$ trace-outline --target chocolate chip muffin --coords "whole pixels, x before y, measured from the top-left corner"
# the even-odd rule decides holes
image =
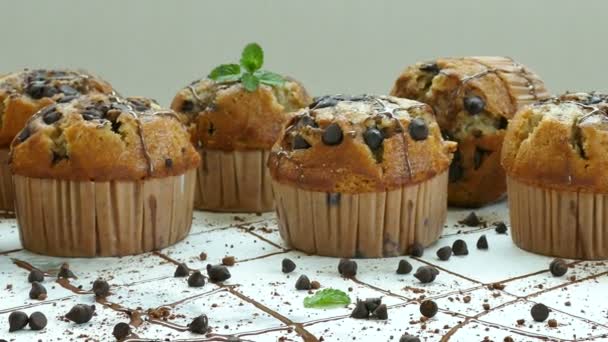
[[[548,97],[548,93],[539,77],[529,69],[509,58],[501,57],[466,57],[464,58],[443,58],[410,66],[397,79],[391,91],[391,95],[419,100],[432,106],[437,116],[437,121],[446,139],[458,142],[458,149],[454,156],[449,173],[448,200],[450,205],[468,207],[478,207],[502,198],[506,190],[505,175],[500,163],[500,151],[508,121],[518,109],[525,105]]]
[[[16,212],[22,241],[25,248],[36,253],[59,256],[116,256],[141,253],[162,248],[178,241],[186,236],[191,226],[195,178],[200,157],[191,143],[186,129],[173,111],[160,108],[155,102],[144,98],[125,99],[112,95],[88,94],[68,103],[58,103],[45,107],[33,116],[12,143],[10,165],[16,189]]]
[[[271,152],[268,164],[272,178],[281,235],[294,248],[313,254],[342,257],[377,257],[402,255],[415,241],[428,246],[439,237],[446,217],[448,169],[456,143],[443,140],[431,107],[419,102],[387,96],[346,96],[338,95],[318,98],[307,108],[298,111]]]
[[[14,190],[8,164],[9,145],[31,116],[40,109],[54,103],[64,103],[72,100],[81,94],[96,93],[104,93],[109,94],[113,92],[112,88],[109,84],[97,77],[82,71],[58,70],[26,70],[0,76],[0,210],[12,211],[14,207]]]
[[[247,91],[241,82],[219,82],[208,78],[193,82],[176,94],[171,107],[182,114],[189,127],[192,141],[198,148],[203,160],[198,172],[195,200],[195,207],[199,209],[219,211],[261,212],[273,210],[273,200],[269,176],[265,166],[271,146],[278,138],[283,127],[290,117],[289,113],[309,104],[311,100],[305,89],[298,82],[287,78],[283,84],[271,86],[262,84],[254,91]]]
[[[508,193],[513,240],[520,248],[537,253],[573,259],[608,259],[608,225],[606,221],[608,214],[608,178],[604,176],[608,165],[608,95],[596,93],[568,93],[521,109],[510,123],[505,138],[502,153],[502,162],[507,174]]]

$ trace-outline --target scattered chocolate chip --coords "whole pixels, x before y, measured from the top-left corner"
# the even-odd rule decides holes
[[[73,96],[79,94],[79,92],[74,88],[68,85],[64,84],[61,84],[58,89],[60,93],[62,93],[66,95]]]
[[[72,278],[77,278],[74,273],[70,270],[69,265],[68,263],[63,263],[60,268],[58,275],[58,278],[63,278],[67,279]]]
[[[52,97],[60,92],[52,85],[48,85],[43,88],[43,94],[42,92],[43,97]]]
[[[478,170],[481,166],[484,157],[488,152],[479,148],[480,147],[476,147],[475,150],[473,159],[474,165],[474,170]],[[478,137],[481,136],[481,131],[479,131],[480,133],[476,135],[474,135]]]
[[[485,311],[489,311],[490,309],[490,305],[487,303],[483,303],[482,306]]]
[[[340,193],[327,193],[327,204],[330,205],[337,205],[340,203],[341,195]]]
[[[384,304],[380,304],[372,313],[371,317],[376,319],[383,320],[387,320],[388,318],[388,313],[387,306]]]
[[[45,315],[43,313],[39,312],[35,312],[30,315],[29,320],[30,321],[28,321],[30,329],[36,331],[41,330],[45,328],[47,324],[47,319]]]
[[[384,139],[384,136],[382,132],[376,128],[369,128],[363,133],[363,137],[365,142],[372,151],[376,151],[377,149],[381,147]]]
[[[32,269],[34,270],[31,270],[28,276],[28,282],[32,283],[33,282],[43,282],[44,280],[44,273],[37,269]]]
[[[415,118],[413,119],[412,119],[409,125],[409,133],[412,139],[416,141],[424,140],[428,137],[429,131],[426,122],[421,118]]]
[[[424,246],[418,242],[416,242],[411,245],[410,245],[408,249],[408,253],[410,256],[417,257],[422,257],[424,252]]]
[[[40,283],[35,281],[36,282],[32,282],[31,287],[31,289],[29,293],[29,297],[30,299],[43,300],[47,298],[47,292],[45,287]]]
[[[419,70],[433,74],[435,74],[439,73],[440,70],[438,64],[434,62],[430,63],[426,63],[422,64],[419,68]]]
[[[343,133],[341,128],[337,123],[333,123],[326,127],[322,134],[322,139],[323,143],[330,146],[337,145],[341,143],[343,139]]]
[[[481,220],[479,218],[475,213],[476,212],[470,212],[463,220],[457,221],[461,224],[463,224],[470,227],[476,227],[480,225],[481,224]]]
[[[189,286],[192,287],[201,287],[205,285],[205,279],[199,270],[195,271],[189,276],[187,281]]]
[[[420,342],[420,340],[418,337],[411,335],[410,335],[406,333],[400,337],[399,342]]]
[[[56,106],[52,105],[46,107],[40,112],[44,123],[48,125],[52,124],[59,120],[61,117],[61,113],[57,112],[56,110]]]
[[[516,323],[519,325],[524,325],[525,321],[524,319],[518,319]]]
[[[338,266],[338,270],[341,275],[347,278],[352,278],[356,276],[358,267],[357,263],[355,261],[348,259],[341,259]]]
[[[396,273],[399,274],[409,274],[412,270],[413,268],[411,264],[406,260],[400,260],[398,266]]]
[[[463,100],[463,104],[466,111],[473,115],[479,114],[480,113],[484,110],[485,104],[485,103],[480,97],[476,96],[468,96],[470,97],[465,97]]]
[[[129,324],[123,322],[119,322],[121,323],[116,324],[113,329],[113,336],[118,340],[122,340],[126,338],[131,332],[131,329]]]
[[[184,100],[182,102],[180,111],[185,112],[189,112],[193,110],[194,108],[194,103],[190,100]]]
[[[464,255],[468,255],[468,247],[465,241],[460,239],[456,240],[455,240],[452,246],[452,250],[454,254],[455,255],[460,256]]]
[[[450,246],[446,246],[441,248],[436,252],[438,258],[443,261],[445,261],[449,260],[452,254],[452,249]]]
[[[551,263],[549,268],[552,275],[556,277],[560,277],[567,273],[568,269],[566,262],[562,259],[557,258],[559,259],[554,259]]]
[[[295,288],[298,290],[307,290],[311,289],[311,284],[309,278],[305,275],[301,275],[297,280],[295,284]]]
[[[17,137],[17,139],[21,142],[23,142],[29,138],[31,134],[31,130],[30,130],[29,126],[25,126],[19,133]]]
[[[369,312],[366,306],[366,303],[358,299],[355,307],[351,313],[350,317],[358,319],[367,319],[369,316]]]
[[[81,304],[77,304],[65,315],[65,319],[66,318],[75,323],[80,324],[86,323],[90,321],[93,316],[95,309],[95,305],[90,305],[92,306]]]
[[[222,265],[212,265],[208,264],[207,267],[207,272],[210,280],[215,283],[219,282],[223,282],[231,277],[231,275],[227,267]]]
[[[471,301],[471,297],[469,296],[464,296],[463,298],[463,302],[466,303],[470,303]]]
[[[174,273],[174,277],[187,277],[189,274],[189,270],[187,266],[183,263],[180,263],[176,268],[175,272]],[[199,273],[200,275],[200,272]]]
[[[293,138],[292,144],[292,148],[295,149],[307,149],[312,146],[299,134]]]
[[[92,289],[96,297],[102,298],[106,297],[111,294],[110,293],[110,286],[107,281],[106,281],[102,279],[96,279],[93,284]]]
[[[496,233],[501,234],[506,234],[507,232],[507,227],[505,223],[503,222],[496,222],[495,225],[495,229]]]
[[[318,281],[314,280],[312,281],[311,282],[311,289],[318,289],[322,286],[321,285]]]
[[[336,99],[329,96],[322,96],[324,97],[315,98],[309,108],[318,109],[335,106],[338,102]]]
[[[487,239],[485,235],[482,235],[478,240],[476,245],[478,249],[486,250],[490,247],[488,247],[488,243]]]
[[[28,94],[31,98],[35,99],[39,99],[43,97],[44,91],[46,87],[45,82],[41,81],[36,81],[29,83],[24,89],[26,94]]]
[[[438,311],[438,307],[436,303],[434,301],[430,300],[424,300],[420,305],[419,309],[421,314],[427,318],[431,318],[435,316]]]
[[[234,266],[234,265],[236,262],[235,257],[233,256],[227,256],[222,259],[222,264],[226,266]]]
[[[438,274],[438,270],[433,267],[429,266],[423,266],[419,267],[414,275],[421,283],[428,283],[433,282]]]
[[[202,261],[205,261],[207,258],[207,254],[205,252],[201,252],[199,255],[199,259]]]
[[[208,329],[208,319],[206,315],[202,314],[194,319],[188,326],[188,330],[191,332],[198,334],[203,334],[207,333]]]
[[[282,272],[285,273],[289,273],[293,272],[296,268],[296,264],[290,259],[288,258],[284,258],[282,261]]]
[[[542,322],[546,320],[548,318],[549,314],[549,310],[544,304],[538,303],[531,308],[531,314],[533,319],[538,322]]]
[[[554,328],[556,328],[558,325],[557,321],[554,319],[549,319],[548,322],[548,326]]]
[[[20,330],[24,328],[28,323],[28,317],[26,313],[19,311],[15,311],[10,314],[8,318],[9,324],[9,332],[12,332]]]
[[[366,298],[364,302],[369,313],[370,312],[371,313],[376,310],[376,309],[380,304],[381,306],[381,298]]]

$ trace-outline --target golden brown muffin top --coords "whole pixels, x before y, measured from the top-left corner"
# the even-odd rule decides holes
[[[63,103],[68,102],[83,94],[99,92],[109,94],[113,92],[112,87],[106,82],[95,76],[83,71],[59,70],[46,70],[42,69],[32,70],[27,70],[0,76],[0,147],[7,147],[16,135],[24,126],[28,119],[36,112],[42,108],[53,103]]]
[[[608,95],[597,93],[568,93],[524,108],[511,120],[505,137],[502,153],[502,163],[508,175],[528,184],[561,190],[608,193],[608,177],[605,172],[608,168]]]
[[[308,108],[298,111],[271,152],[268,163],[273,180],[300,188],[315,191],[349,193],[382,192],[421,182],[441,173],[447,169],[457,144],[443,140],[431,108],[420,102],[388,96],[373,96],[369,95],[353,96],[336,95],[317,98]]]
[[[178,93],[172,101],[171,108],[182,115],[189,128],[193,143],[200,148],[230,151],[235,150],[270,149],[279,136],[281,129],[290,117],[289,113],[310,104],[311,98],[301,84],[288,78],[283,84],[273,86],[261,84],[253,91],[246,90],[241,82],[232,82],[222,83],[209,79],[202,79],[193,82]]]
[[[199,165],[200,157],[190,142],[186,129],[173,111],[163,109],[152,100],[140,97],[124,99],[118,96],[99,94],[89,94],[67,103],[60,103],[47,106],[33,116],[12,143],[10,167],[13,173],[27,177],[87,181],[134,180],[179,175]]]

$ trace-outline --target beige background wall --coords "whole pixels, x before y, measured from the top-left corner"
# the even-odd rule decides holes
[[[302,81],[312,94],[333,93],[386,93],[400,70],[413,62],[441,56],[482,55],[508,55],[529,66],[543,76],[552,91],[601,89],[608,90],[607,70],[608,38],[608,1],[519,0],[515,1],[426,1],[298,0],[197,1],[123,0],[87,1],[83,0],[56,0],[50,1],[0,0],[0,30],[2,37],[0,56],[0,73],[28,67],[81,67],[102,75],[124,94],[152,96],[166,105],[178,89],[194,79],[205,75],[217,64],[238,60],[240,49],[249,41],[259,41],[267,52],[266,68],[294,76]]]

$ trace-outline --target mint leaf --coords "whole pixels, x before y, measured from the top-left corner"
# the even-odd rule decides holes
[[[250,73],[244,73],[241,78],[241,81],[244,87],[247,91],[252,92],[256,90],[258,88],[260,81],[257,77]]]
[[[213,80],[219,81],[220,78],[231,77],[237,76],[236,80],[238,80],[238,76],[241,72],[240,66],[236,64],[223,64],[210,71],[212,72],[207,77]]]
[[[285,79],[280,75],[275,73],[263,70],[259,70],[254,73],[254,75],[258,77],[261,83],[273,86],[279,86],[284,84],[285,83]]]
[[[245,69],[251,73],[261,68],[263,64],[264,57],[262,48],[256,43],[249,43],[244,49],[241,56],[240,63]]]
[[[349,296],[344,292],[340,290],[328,288],[317,292],[312,296],[304,298],[304,307],[309,308],[325,308],[337,306],[343,306],[347,305],[351,303]]]

